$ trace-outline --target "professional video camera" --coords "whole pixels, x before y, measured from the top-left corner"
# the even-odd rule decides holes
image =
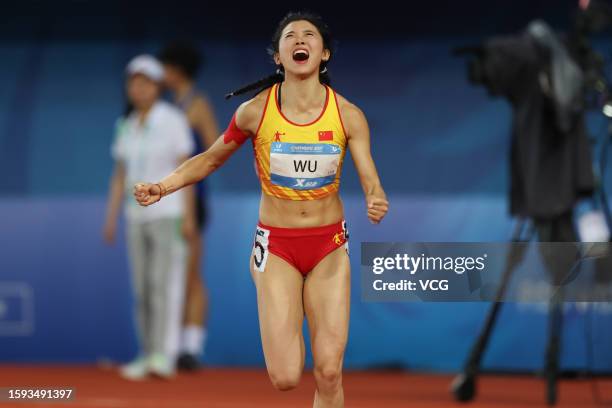
[[[607,241],[612,223],[602,182],[603,172],[601,167],[597,184],[593,171],[591,144],[586,130],[584,116],[587,109],[600,108],[612,118],[612,106],[609,83],[606,79],[604,59],[591,45],[590,36],[603,30],[612,23],[612,10],[605,1],[580,0],[572,29],[565,36],[554,32],[545,22],[537,20],[530,23],[524,31],[516,35],[493,37],[476,46],[466,46],[453,49],[455,55],[468,57],[468,77],[471,83],[485,87],[491,95],[505,97],[513,108],[513,120],[510,164],[511,168],[510,212],[521,220],[531,220],[533,225],[527,239],[522,237],[523,226],[520,222],[512,241],[530,240],[534,230],[542,242],[577,242],[578,238],[574,226],[574,208],[580,199],[599,196],[603,209],[599,224],[604,226],[605,233],[593,240],[593,233],[585,239],[586,231],[580,228],[585,241]],[[476,393],[476,379],[481,361],[497,317],[505,289],[516,265],[522,259],[524,246],[513,246],[494,303],[487,316],[483,329],[473,347],[462,372],[455,380],[452,387],[456,400],[470,401]],[[563,295],[561,291],[550,300],[549,333],[544,373],[547,383],[547,400],[550,405],[556,402],[556,385],[561,332]],[[553,275],[553,284],[561,286],[568,278],[566,270],[553,265],[554,259],[545,260],[546,267]],[[611,138],[606,134],[606,146]],[[602,168],[605,160],[599,160]],[[603,149],[602,158],[608,150]]]
[[[566,35],[557,34],[543,21],[532,21],[525,31],[516,35],[492,37],[480,45],[455,48],[453,54],[468,57],[468,79],[474,84],[485,87],[491,95],[504,97],[510,102],[514,111],[511,159],[511,175],[510,210],[513,215],[534,220],[536,224],[541,220],[556,220],[566,224],[572,220],[570,214],[578,198],[592,196],[595,186],[592,170],[591,149],[584,123],[584,111],[589,108],[602,107],[608,98],[608,82],[604,73],[604,58],[592,48],[589,37],[607,27],[612,21],[612,12],[607,3],[600,1],[580,1],[581,9],[575,16],[573,29]],[[553,241],[560,240],[576,241],[573,236],[545,237]]]

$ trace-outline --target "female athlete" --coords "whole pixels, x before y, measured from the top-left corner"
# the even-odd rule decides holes
[[[188,160],[170,175],[156,183],[137,183],[134,188],[135,199],[143,206],[147,206],[184,187],[195,183],[216,171],[249,138],[252,142],[256,167],[262,190],[258,223],[250,264],[251,274],[256,286],[262,345],[269,377],[278,390],[289,390],[297,385],[303,370],[305,349],[302,328],[305,314],[310,332],[316,384],[314,407],[343,407],[342,366],[348,332],[350,297],[350,267],[348,253],[348,238],[342,203],[338,194],[341,169],[346,150],[350,150],[365,194],[368,219],[377,225],[388,211],[388,203],[370,153],[369,129],[363,112],[329,87],[327,65],[332,56],[332,41],[327,25],[315,14],[299,12],[286,15],[277,28],[272,42],[273,59],[278,69],[276,74],[229,94],[233,96],[253,90],[261,91],[238,108],[226,131],[208,150]]]

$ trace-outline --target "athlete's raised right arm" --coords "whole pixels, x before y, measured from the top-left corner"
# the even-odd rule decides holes
[[[158,201],[164,196],[172,193],[184,187],[198,182],[208,176],[224,164],[227,159],[250,137],[255,134],[262,114],[264,101],[258,96],[240,105],[225,132],[218,138],[214,144],[204,152],[193,157],[183,163],[173,172],[157,183],[137,183],[134,187],[134,195],[138,203],[143,206],[148,206]]]

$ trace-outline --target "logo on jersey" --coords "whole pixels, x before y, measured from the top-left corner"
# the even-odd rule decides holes
[[[286,133],[281,133],[278,131],[276,131],[274,135],[274,142],[281,142],[280,136],[284,136],[285,134]]]
[[[333,139],[333,131],[319,131],[318,134],[319,141],[332,141]]]
[[[296,182],[293,186],[293,188],[300,189],[304,189],[315,188],[320,184],[316,181],[309,181],[306,179],[295,179],[295,183]]]

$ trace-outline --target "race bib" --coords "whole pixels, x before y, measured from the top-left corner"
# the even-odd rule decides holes
[[[342,223],[342,228],[344,236],[345,242],[345,249],[348,255],[349,253],[349,234],[347,226],[346,220],[343,220]]]
[[[315,143],[317,144],[273,142],[270,149],[270,162],[271,182],[277,185],[298,190],[306,190],[319,188],[333,183],[340,162],[342,149],[338,145],[331,143]]]
[[[268,255],[269,236],[270,232],[269,230],[257,226],[253,247],[252,254],[255,270],[260,272],[264,272],[267,261]]]

